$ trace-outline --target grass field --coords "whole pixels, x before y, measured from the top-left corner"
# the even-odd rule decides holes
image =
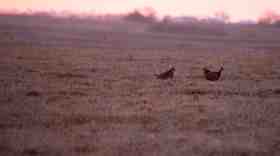
[[[1,28],[0,56],[0,155],[44,155],[48,156],[75,155],[83,155],[105,156],[118,155],[191,156],[275,156],[280,155],[280,47],[278,38],[258,38],[254,39],[234,37],[188,36],[164,34],[93,31],[75,28],[63,32],[45,29],[10,27]],[[205,65],[213,70],[218,70],[222,65],[225,69],[220,80],[216,82],[210,82],[204,79],[202,69]],[[157,80],[154,75],[167,69],[172,65],[176,67],[175,79],[169,80]]]

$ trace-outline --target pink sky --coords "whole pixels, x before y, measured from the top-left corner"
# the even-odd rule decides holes
[[[256,19],[263,13],[267,10],[273,10],[279,13],[280,11],[280,0],[167,0],[111,0],[2,0],[0,8],[6,10],[13,9],[24,10],[28,9],[37,10],[58,10],[56,11],[69,10],[79,12],[85,12],[94,11],[100,13],[123,13],[131,10],[135,8],[152,7],[161,15],[169,14],[170,15],[183,15],[206,16],[212,16],[216,12],[222,10],[226,12],[230,15],[232,20],[252,19]]]

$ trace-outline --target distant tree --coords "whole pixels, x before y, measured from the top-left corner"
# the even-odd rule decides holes
[[[261,25],[268,25],[272,24],[272,19],[268,17],[262,17],[258,19],[258,24]]]
[[[157,21],[156,15],[156,11],[151,8],[147,7],[146,8],[140,9],[136,9],[133,11],[127,14],[124,18],[126,20],[135,22],[146,23],[153,23]]]
[[[258,24],[263,25],[270,25],[275,23],[280,20],[280,15],[274,11],[270,10],[267,11],[260,16],[262,17],[259,17],[258,22]]]

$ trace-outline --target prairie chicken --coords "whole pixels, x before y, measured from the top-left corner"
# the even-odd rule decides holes
[[[168,70],[160,74],[156,74],[157,79],[163,79],[161,80],[172,79],[174,76],[175,68],[173,67]]]
[[[210,81],[215,81],[219,80],[220,77],[222,72],[224,69],[222,66],[219,71],[215,72],[217,71],[211,71],[205,67],[203,69],[205,78]]]

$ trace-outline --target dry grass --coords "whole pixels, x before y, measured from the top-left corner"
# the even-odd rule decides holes
[[[171,51],[167,50],[160,51],[152,49],[139,50],[121,49],[78,49],[21,47],[7,48],[1,47],[0,72],[0,95],[0,155],[164,155],[227,156],[275,156],[280,154],[280,127],[279,104],[280,88],[279,84],[280,78],[278,53],[271,51],[271,52],[245,56],[238,48],[226,53],[220,52],[216,56],[209,50],[197,48]],[[224,64],[225,70],[220,81],[216,82],[206,81],[203,77],[202,67],[207,66],[218,69],[220,64]],[[176,66],[175,80],[160,81],[155,78],[154,74],[166,68],[171,64]]]

